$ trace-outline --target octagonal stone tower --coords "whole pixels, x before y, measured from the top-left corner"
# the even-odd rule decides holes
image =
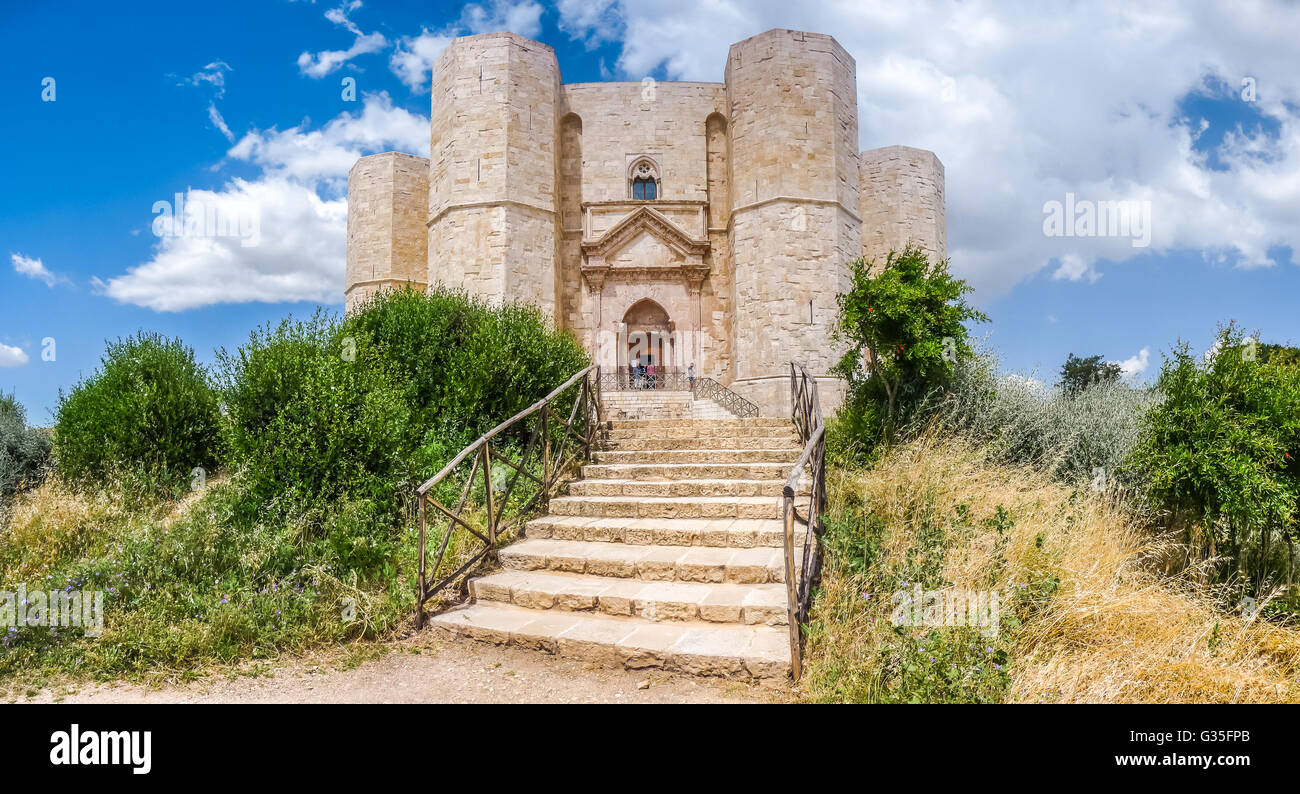
[[[835,296],[847,285],[847,263],[861,253],[855,61],[831,36],[790,30],[772,30],[730,47],[725,79],[731,115],[731,242],[735,300],[732,327],[734,378],[731,388],[767,410],[789,401],[789,361],[798,360],[817,375],[826,375],[840,355],[830,340],[836,314]],[[838,380],[823,386],[823,399],[837,402]]]
[[[920,245],[932,262],[946,258],[945,177],[943,165],[935,154],[926,150],[897,145],[864,151],[861,156],[861,188],[862,246],[864,258],[882,265],[891,250],[900,251],[909,244]]]
[[[492,33],[455,39],[440,55],[433,68],[428,219],[428,280],[459,288],[493,301],[526,300],[540,305],[549,317],[555,314],[557,302],[557,126],[561,76],[552,48],[511,33]]]
[[[423,220],[427,214],[429,160],[425,158],[402,153],[391,152],[360,158],[349,172],[348,189],[347,254],[345,305],[349,311],[374,292],[385,287],[397,287],[407,284],[419,289],[426,289],[427,234]]]

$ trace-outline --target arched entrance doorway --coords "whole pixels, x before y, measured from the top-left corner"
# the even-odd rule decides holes
[[[623,360],[619,362],[630,373],[638,367],[654,367],[657,374],[666,374],[676,361],[673,335],[674,324],[662,306],[653,300],[647,298],[634,303],[622,317],[627,336],[621,354]]]

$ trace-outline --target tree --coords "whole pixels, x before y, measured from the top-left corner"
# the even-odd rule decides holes
[[[1119,363],[1103,361],[1103,356],[1078,357],[1071,353],[1062,367],[1061,378],[1057,385],[1067,394],[1076,394],[1093,385],[1117,382],[1123,373]]]
[[[1214,351],[1202,361],[1193,356],[1186,343],[1180,343],[1167,357],[1156,385],[1165,400],[1146,414],[1143,442],[1135,452],[1133,464],[1145,479],[1154,502],[1169,512],[1171,522],[1200,540],[1207,555],[1220,561],[1220,577],[1229,578],[1236,572],[1248,573],[1258,586],[1279,568],[1293,569],[1292,544],[1297,538],[1298,499],[1300,495],[1300,369],[1284,347],[1257,345],[1233,324],[1221,329]],[[1272,542],[1275,536],[1286,544],[1280,547]]]
[[[932,263],[919,247],[909,246],[900,253],[890,251],[882,268],[861,258],[850,264],[852,279],[849,291],[837,297],[840,312],[835,333],[836,340],[848,344],[848,349],[834,371],[849,381],[850,403],[874,402],[881,415],[885,432],[891,432],[903,397],[920,397],[926,390],[950,380],[956,360],[971,354],[967,321],[987,321],[987,317],[967,304],[964,297],[973,288],[950,274],[947,259]]]

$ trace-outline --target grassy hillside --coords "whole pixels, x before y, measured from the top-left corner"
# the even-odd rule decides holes
[[[1244,620],[1196,568],[1183,566],[1188,550],[1171,536],[1160,536],[1120,490],[1067,487],[1035,467],[999,464],[952,437],[931,433],[889,450],[874,467],[838,471],[829,480],[828,561],[810,632],[804,692],[813,701],[836,702],[1293,702],[1300,699],[1300,631],[1261,619]],[[943,589],[999,591],[1003,595],[996,637],[975,626],[894,626],[895,593],[913,594],[919,582],[923,591]]]

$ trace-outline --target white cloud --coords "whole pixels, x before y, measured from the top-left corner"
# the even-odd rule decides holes
[[[237,235],[186,234],[162,237],[150,261],[129,269],[127,273],[95,284],[100,291],[116,300],[161,311],[179,311],[217,303],[301,301],[338,302],[342,293],[346,236],[346,199],[322,200],[312,187],[279,177],[253,182],[236,179],[218,191],[190,190],[185,194],[185,216],[208,211],[230,218],[256,217],[258,230],[256,245],[244,245],[245,239]]]
[[[52,287],[56,284],[67,281],[66,277],[56,275],[47,268],[39,258],[30,258],[17,253],[11,253],[11,263],[16,273],[45,282],[47,287]]]
[[[700,3],[696,0],[620,0],[598,6],[567,0],[559,5],[561,28],[590,42],[618,31],[623,43],[617,67],[623,80],[663,71],[669,79],[721,81],[729,44],[775,27],[832,33],[857,61],[860,149],[902,143],[936,151],[946,168],[950,256],[956,273],[972,282],[982,303],[1057,260],[1059,279],[1095,281],[1097,260],[1125,261],[1144,254],[1192,249],[1241,267],[1267,265],[1269,247],[1284,244],[1300,251],[1300,71],[1295,70],[1293,31],[1300,29],[1300,6],[1278,2],[1132,4],[1119,2],[1066,5],[987,1],[887,4],[835,2],[792,4],[784,0]],[[1129,238],[1046,237],[1042,229],[1044,204],[1069,194],[1088,201],[1148,200],[1152,209],[1151,246],[1136,249]],[[1223,170],[1213,168],[1192,145],[1207,127],[1201,117],[1184,118],[1179,104],[1189,93],[1209,91],[1238,109],[1252,109],[1280,127],[1275,138],[1247,131],[1227,135],[1217,154]],[[1242,76],[1256,77],[1259,101],[1245,106],[1237,94]]]
[[[488,4],[472,3],[465,6],[458,21],[440,30],[424,29],[419,35],[403,37],[398,41],[390,61],[390,69],[403,83],[418,94],[430,91],[432,64],[451,41],[458,36],[502,31],[513,32],[523,36],[534,37],[541,33],[540,18],[544,8],[534,0],[495,0]]]
[[[1125,378],[1132,379],[1146,371],[1148,369],[1150,361],[1150,351],[1149,347],[1143,347],[1136,355],[1118,363]]]
[[[400,39],[390,60],[390,69],[405,85],[417,92],[422,93],[430,90],[432,64],[456,35],[452,33],[431,31],[426,29],[419,35]]]
[[[388,40],[380,33],[365,34],[347,15],[362,6],[361,0],[353,0],[337,8],[331,9],[325,13],[325,18],[356,36],[353,45],[346,50],[329,50],[314,54],[308,51],[302,52],[297,60],[298,67],[304,75],[314,78],[321,78],[333,72],[355,57],[380,51],[388,47]]]
[[[286,130],[253,131],[245,135],[227,152],[230,157],[258,165],[268,172],[306,183],[330,182],[335,189],[345,192],[347,172],[362,154],[393,149],[427,157],[429,142],[429,119],[395,107],[386,92],[363,96],[363,109],[360,114],[342,113],[317,130],[305,130],[305,123]]]
[[[623,23],[616,0],[558,0],[557,7],[560,18],[559,24],[560,29],[576,38],[584,39],[591,48],[605,41],[616,40],[623,31]]]
[[[534,37],[540,34],[541,30],[540,18],[543,11],[542,6],[534,0],[493,0],[489,4],[471,3],[464,7],[461,18],[461,24],[473,34],[503,31],[513,32],[525,37]]]
[[[394,107],[386,94],[364,95],[360,114],[343,113],[318,129],[309,130],[305,124],[284,131],[274,130],[248,132],[227,154],[260,167],[261,177],[253,180],[234,179],[218,190],[187,190],[183,195],[184,206],[169,223],[160,212],[153,225],[161,235],[151,259],[120,275],[95,281],[98,290],[116,300],[162,311],[180,311],[219,303],[303,301],[338,303],[342,297],[346,250],[346,177],[358,156],[391,149],[419,154],[428,144],[428,119]]]
[[[209,103],[208,111],[210,120],[213,124],[229,141],[233,143],[235,139],[234,133],[233,133],[216,107],[214,103]]]
[[[216,98],[224,97],[225,85],[225,73],[233,70],[225,61],[215,61],[208,64],[200,71],[183,80],[181,85],[199,86],[208,85],[213,87]]]
[[[22,366],[28,363],[29,359],[27,354],[20,348],[0,343],[0,367],[13,367]]]
[[[1094,283],[1101,278],[1102,274],[1094,268],[1096,263],[1074,254],[1067,254],[1060,257],[1060,263],[1053,275],[1053,280],[1060,280],[1079,281],[1086,280],[1090,283]]]

